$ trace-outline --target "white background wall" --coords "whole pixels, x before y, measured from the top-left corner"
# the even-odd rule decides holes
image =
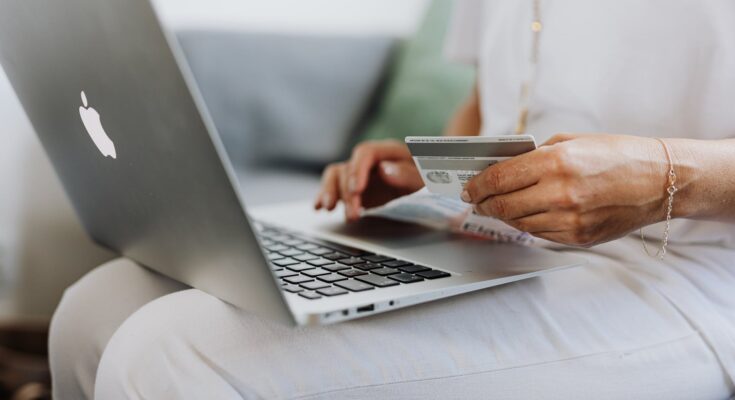
[[[160,15],[167,25],[175,29],[184,28],[218,28],[283,32],[346,33],[360,34],[371,33],[386,33],[397,36],[406,36],[413,32],[428,1],[426,0],[229,0],[154,0]]]

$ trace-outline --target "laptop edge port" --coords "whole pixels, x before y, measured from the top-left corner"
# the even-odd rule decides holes
[[[369,304],[371,305],[362,306],[357,308],[357,313],[368,312],[376,310],[375,309],[375,305],[373,304]]]

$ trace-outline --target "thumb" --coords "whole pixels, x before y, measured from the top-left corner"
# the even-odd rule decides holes
[[[423,187],[423,183],[415,165],[412,161],[382,161],[379,165],[379,173],[382,180],[391,186],[402,189],[417,190]]]
[[[580,134],[564,133],[557,133],[540,146],[547,146],[566,141],[572,140],[580,137],[585,135]]]

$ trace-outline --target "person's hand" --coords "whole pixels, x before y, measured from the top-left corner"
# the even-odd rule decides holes
[[[355,147],[351,157],[348,161],[329,165],[323,173],[321,190],[314,204],[315,209],[333,210],[339,201],[343,201],[345,208],[345,215],[348,221],[359,219],[361,209],[382,205],[393,199],[416,191],[424,186],[407,146],[399,141],[391,140],[365,142]]]
[[[555,136],[536,150],[491,166],[468,182],[462,195],[462,199],[473,204],[476,212],[482,215],[495,217],[518,229],[539,237],[559,243],[587,247],[621,237],[638,228],[662,220],[665,215],[664,200],[666,195],[668,163],[663,147],[656,139],[629,136],[600,134],[590,135],[561,134]]]

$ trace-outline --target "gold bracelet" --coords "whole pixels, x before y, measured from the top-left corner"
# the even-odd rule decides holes
[[[660,138],[655,138],[663,145],[669,166],[668,177],[668,183],[669,185],[666,190],[668,194],[665,227],[662,244],[661,248],[657,251],[655,255],[650,253],[646,241],[643,231],[643,228],[640,229],[640,235],[644,250],[648,256],[657,258],[663,260],[667,252],[667,247],[669,239],[670,223],[672,215],[674,196],[678,189],[675,185],[677,177],[674,170],[674,167],[669,148],[666,142]]]

